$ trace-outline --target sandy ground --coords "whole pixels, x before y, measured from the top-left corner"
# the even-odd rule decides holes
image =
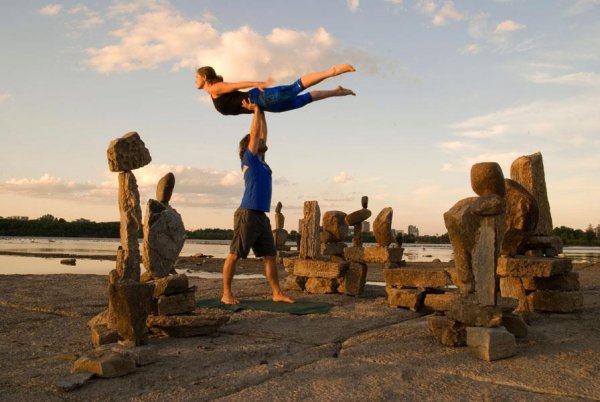
[[[81,388],[67,393],[56,391],[52,384],[69,374],[74,359],[92,349],[86,321],[107,306],[107,277],[94,275],[0,275],[0,400],[14,401],[95,400],[191,401],[206,400],[250,401],[261,400],[370,400],[508,400],[547,401],[600,400],[600,264],[577,266],[584,296],[584,309],[574,314],[546,314],[533,316],[528,339],[518,342],[518,356],[490,363],[474,358],[466,348],[447,348],[437,343],[429,334],[425,317],[416,313],[386,306],[384,287],[369,285],[361,298],[336,295],[312,295],[290,292],[298,300],[327,301],[335,306],[329,314],[298,316],[266,312],[246,311],[232,314],[230,321],[215,336],[181,339],[151,338],[150,343],[158,349],[159,361],[139,368],[135,373],[117,379],[93,379]],[[234,286],[240,298],[265,298],[269,291],[264,279],[235,280]],[[219,297],[221,280],[192,278],[191,283],[198,286],[197,298]],[[213,272],[220,271],[222,259],[186,259],[177,269],[200,269]],[[238,273],[262,273],[261,262],[246,260]],[[381,267],[370,266],[368,281],[381,281]]]

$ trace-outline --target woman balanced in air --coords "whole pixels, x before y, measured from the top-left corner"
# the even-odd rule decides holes
[[[355,71],[354,66],[347,64],[337,64],[326,70],[305,75],[290,85],[270,87],[272,80],[261,82],[252,81],[232,83],[224,82],[222,77],[216,74],[215,70],[209,66],[202,67],[197,70],[195,83],[198,89],[204,89],[210,96],[217,111],[225,115],[250,114],[254,112],[241,106],[243,101],[249,102],[258,105],[261,110],[272,112],[282,112],[300,108],[311,102],[337,96],[355,95],[353,91],[339,86],[330,90],[314,90],[303,94],[302,91],[319,83],[325,79],[349,72]],[[253,88],[246,92],[239,90]]]

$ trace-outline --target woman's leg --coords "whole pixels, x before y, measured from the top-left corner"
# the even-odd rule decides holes
[[[300,80],[304,88],[308,88],[319,83],[325,79],[345,73],[350,72],[354,72],[355,70],[353,66],[349,64],[337,64],[326,70],[319,72],[314,73],[310,73],[301,77]]]
[[[331,97],[340,96],[346,96],[351,95],[355,96],[355,94],[352,90],[339,86],[332,90],[320,90],[310,91],[311,97],[312,97],[312,101],[316,101],[324,99]]]

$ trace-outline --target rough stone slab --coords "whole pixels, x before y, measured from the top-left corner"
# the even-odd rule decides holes
[[[138,345],[145,343],[147,340],[147,329],[145,324],[146,318],[151,308],[152,295],[154,287],[147,283],[142,283],[131,280],[115,281],[114,278],[116,270],[112,270],[110,277],[113,278],[109,284],[109,327],[116,329],[124,340],[129,340],[133,341]]]
[[[295,261],[298,259],[296,258],[283,258],[282,263],[286,272],[291,273],[295,272],[294,271],[294,269]]]
[[[152,345],[145,345],[141,346],[129,347],[123,345],[115,344],[110,345],[105,345],[105,347],[111,351],[117,353],[125,354],[130,356],[134,359],[136,366],[142,366],[154,363],[158,360],[158,352],[156,347]]]
[[[102,345],[109,344],[117,342],[123,339],[116,330],[108,328],[108,325],[99,324],[91,326],[91,337],[93,346],[96,348]]]
[[[467,338],[466,342],[469,349],[474,355],[481,359],[488,361],[494,361],[513,356],[517,353],[515,336],[509,332],[504,327],[494,328],[472,327],[466,327]]]
[[[563,246],[561,238],[557,236],[529,236],[526,242],[526,248],[528,249],[548,251],[549,250],[553,250],[557,254],[563,253]]]
[[[402,268],[383,269],[385,283],[389,286],[400,287],[427,288],[443,288],[449,284],[449,276],[443,268],[426,268],[414,268],[400,267]]]
[[[393,248],[377,246],[371,247],[364,247],[363,260],[362,262],[371,263],[401,262],[402,258],[404,249],[397,247]]]
[[[277,250],[285,250],[286,246],[285,244],[287,240],[288,236],[288,233],[286,229],[280,228],[281,229],[276,229],[272,230],[272,233],[276,249]]]
[[[491,306],[495,305],[497,292],[496,285],[496,251],[498,247],[499,238],[496,228],[500,218],[493,216],[484,216],[481,220],[474,247],[472,251],[472,267],[474,279],[474,287],[477,300],[481,305]]]
[[[162,204],[155,200],[149,200],[147,204],[146,213],[144,220],[143,231],[144,235],[142,247],[142,260],[147,271],[151,272],[154,278],[161,278],[166,276],[174,270],[174,265],[184,245],[186,237],[185,229],[181,215],[174,209],[167,205]]]
[[[566,273],[571,271],[572,267],[572,263],[570,259],[564,258],[537,257],[517,256],[514,257],[500,256],[498,260],[497,274],[502,277],[510,276],[517,277],[548,277]]]
[[[365,248],[361,247],[351,246],[353,247],[346,247],[344,250],[344,257],[347,261],[356,262],[364,262],[364,249]]]
[[[322,243],[321,246],[321,254],[324,255],[344,255],[344,250],[347,246],[347,244],[343,242],[337,242],[333,243]]]
[[[425,295],[425,289],[402,289],[386,286],[386,290],[388,297],[388,304],[393,307],[401,307],[408,308],[413,311],[417,311],[421,308],[423,299]]]
[[[175,338],[180,338],[209,335],[215,332],[230,319],[230,313],[216,309],[196,309],[195,314],[189,315],[159,316],[149,316],[146,323],[152,332]]]
[[[163,278],[158,279],[151,281],[154,285],[154,290],[153,297],[158,298],[163,295],[170,295],[185,292],[189,287],[189,282],[188,277],[184,274],[178,274],[174,275],[169,275]]]
[[[119,173],[118,180],[118,202],[120,214],[120,238],[121,246],[117,256],[117,269],[122,278],[139,281],[140,273],[140,259],[138,237],[139,230],[142,226],[142,216],[140,204],[140,197],[135,176],[132,172],[127,171]]]
[[[323,214],[322,223],[323,231],[330,234],[331,238],[334,242],[343,242],[348,234],[348,226],[345,222],[346,213],[339,211],[328,211]]]
[[[504,232],[501,249],[501,254],[512,256],[523,253],[526,249],[524,244],[531,235],[537,223],[538,217],[538,207],[535,199],[523,186],[511,179],[505,179],[505,184],[506,192],[505,197]]]
[[[304,286],[307,278],[305,277],[299,277],[295,275],[291,274],[286,277],[286,278],[283,284],[283,289],[285,290],[289,290],[302,291],[304,290]]]
[[[438,311],[447,311],[452,303],[457,300],[461,296],[456,292],[446,292],[444,293],[427,293],[423,302],[424,307],[431,310]]]
[[[92,378],[94,374],[89,372],[80,372],[65,377],[57,381],[53,386],[58,390],[64,392],[68,392],[78,388],[82,386]]]
[[[156,190],[156,197],[157,201],[164,204],[168,204],[171,198],[174,189],[175,183],[175,177],[173,173],[169,172],[159,180]]]
[[[389,246],[394,240],[391,227],[393,214],[393,210],[390,206],[385,208],[383,208],[377,216],[373,223],[373,231],[376,241],[380,246],[385,247]]]
[[[537,291],[530,293],[527,297],[529,304],[534,311],[568,313],[580,310],[583,306],[583,297],[582,293],[577,291],[567,292],[545,290],[543,291]]]
[[[346,216],[344,220],[345,220],[346,224],[350,226],[354,226],[360,224],[371,216],[371,212],[368,208],[364,208],[359,210],[358,210],[351,213]]]
[[[337,278],[343,276],[349,265],[349,263],[337,262],[332,262],[317,260],[300,259],[295,260],[293,272],[296,276],[327,278]]]
[[[339,286],[338,291],[347,295],[357,296],[363,293],[366,282],[368,268],[366,264],[357,262],[351,262]]]
[[[502,315],[502,311],[500,307],[496,306],[482,306],[473,302],[460,298],[453,303],[452,303],[447,312],[448,318],[461,322],[471,327],[496,327],[501,325]]]
[[[187,313],[194,311],[195,307],[195,288],[194,290],[172,295],[163,295],[158,298],[158,315],[175,315]]]
[[[512,315],[504,315],[502,318],[502,326],[504,327],[517,338],[526,338],[528,334],[528,328],[527,324],[524,319],[520,316],[511,314]]]
[[[466,346],[466,326],[460,322],[452,320],[445,316],[433,315],[428,317],[429,328],[433,336],[443,345],[453,347],[462,346]]]
[[[135,361],[132,356],[119,353],[104,351],[98,351],[82,357],[75,361],[72,369],[72,373],[88,372],[94,374],[99,377],[108,378],[120,377],[135,371],[136,367]]]
[[[499,277],[500,293],[502,297],[507,298],[512,298],[518,300],[518,305],[515,311],[524,312],[530,312],[532,311],[527,300],[527,296],[522,282],[522,278],[516,277]]]
[[[551,235],[553,228],[552,220],[546,187],[545,176],[542,154],[538,152],[531,155],[522,156],[513,161],[510,171],[511,178],[519,183],[529,191],[537,201],[539,212],[539,218],[533,233],[544,235]]]
[[[336,293],[338,284],[336,279],[328,278],[310,277],[306,279],[305,287],[305,291],[309,293],[318,294],[325,294]]]
[[[580,290],[579,275],[577,272],[572,271],[565,274],[552,276],[546,278],[530,277],[525,277],[521,278],[525,290],[548,290],[571,291]]]
[[[320,235],[319,237],[320,228],[319,224],[320,220],[320,209],[317,201],[304,201],[304,215],[303,219],[299,252],[300,250],[300,258],[304,259],[308,258],[313,259],[317,259],[320,255]]]
[[[151,162],[151,157],[149,152],[144,143],[137,132],[130,132],[119,138],[115,139],[110,142],[107,152],[108,163],[110,171],[115,172],[119,172],[128,171],[143,167]]]

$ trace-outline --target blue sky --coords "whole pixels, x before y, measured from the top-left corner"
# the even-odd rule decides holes
[[[288,230],[296,229],[304,200],[318,200],[322,210],[354,211],[360,207],[360,197],[368,194],[373,215],[389,205],[394,209],[393,228],[402,229],[413,223],[425,234],[445,233],[442,214],[460,199],[473,195],[468,174],[472,163],[496,160],[509,178],[511,162],[519,156],[542,151],[547,184],[554,224],[582,228],[600,223],[600,68],[600,1],[507,0],[467,1],[426,0],[190,1],[32,1],[0,4],[0,139],[3,147],[0,171],[0,216],[25,215],[33,218],[49,213],[67,219],[118,220],[115,174],[108,171],[105,151],[111,139],[136,130],[145,142],[154,161],[136,172],[143,203],[154,196],[157,180],[171,170],[177,181],[172,205],[182,214],[187,228],[232,227],[232,215],[241,198],[242,182],[236,146],[250,124],[250,116],[222,116],[215,111],[204,93],[194,87],[195,68],[210,64],[229,81],[275,79],[276,85],[290,82],[307,72],[321,70],[341,61],[355,65],[357,72],[333,78],[315,87],[325,89],[341,85],[353,89],[358,96],[325,100],[291,112],[267,115],[270,151],[266,157],[274,172],[273,205],[281,200]]]

